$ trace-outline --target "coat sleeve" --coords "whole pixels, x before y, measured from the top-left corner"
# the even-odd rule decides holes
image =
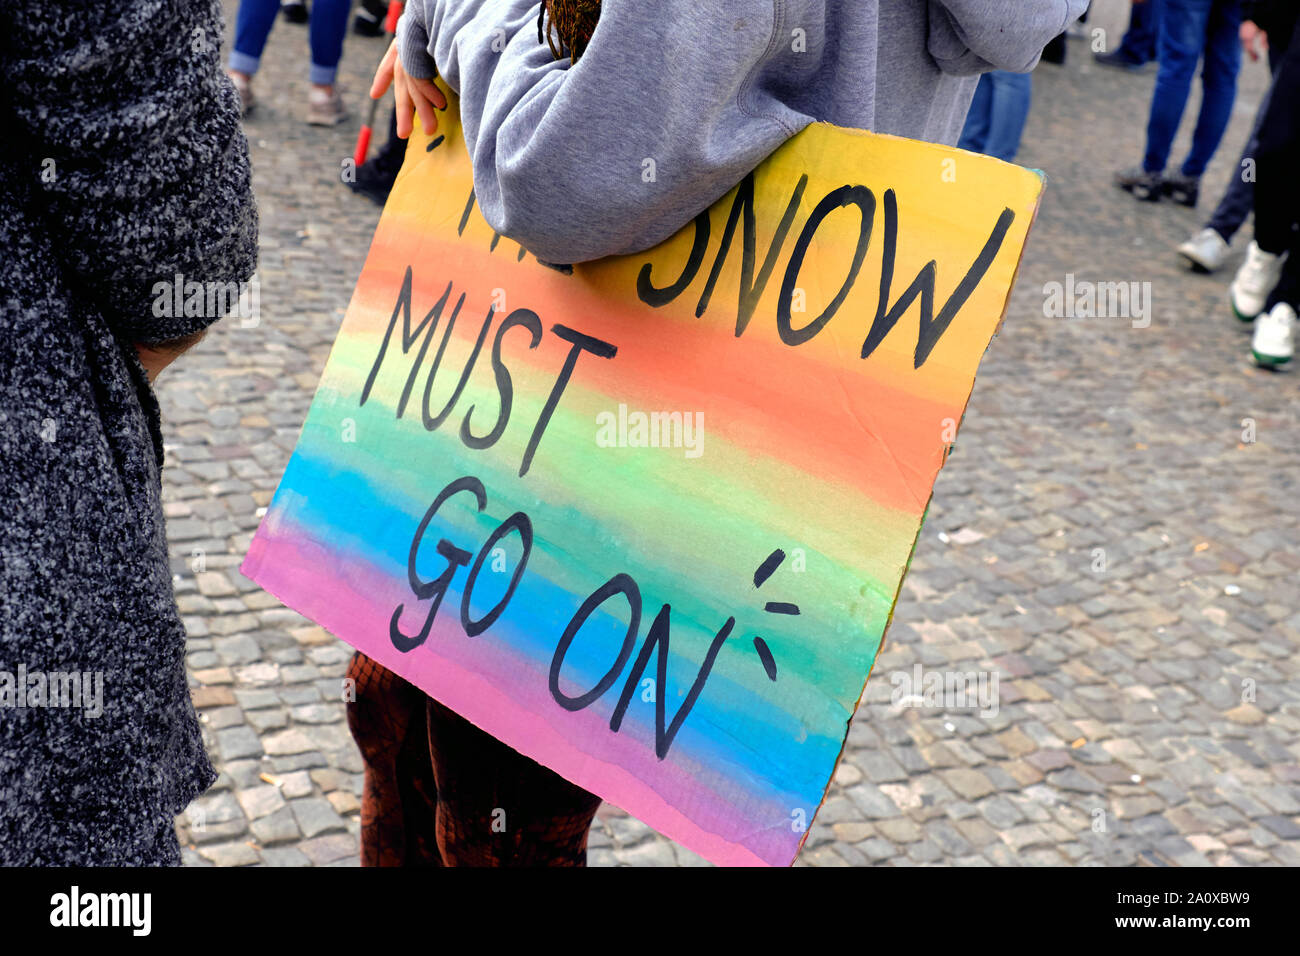
[[[747,83],[776,40],[773,0],[734,0],[704,5],[695,0],[605,0],[593,38],[577,64],[555,60],[547,44],[538,40],[538,0],[411,0],[398,27],[403,66],[414,76],[431,77],[435,67],[460,98],[461,123],[473,163],[477,202],[489,224],[547,262],[568,263],[639,251],[661,242],[728,191],[796,130],[777,117],[764,116]]]
[[[0,0],[4,27],[0,41],[0,96],[8,128],[16,133],[7,147],[36,204],[75,292],[96,305],[117,337],[128,342],[155,342],[196,332],[222,317],[213,314],[180,316],[159,305],[157,288],[175,281],[232,284],[249,279],[256,265],[257,219],[252,197],[247,146],[240,124],[238,99],[219,62],[222,27],[219,0],[79,0],[44,0],[40,4]]]
[[[929,0],[929,52],[944,72],[960,75],[979,73],[994,69],[1022,73],[1031,71],[1037,63],[1044,47],[1084,13],[1089,0],[1016,0],[1015,4],[1000,0]]]

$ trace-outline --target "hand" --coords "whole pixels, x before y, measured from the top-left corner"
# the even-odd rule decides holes
[[[1252,61],[1258,61],[1262,55],[1267,53],[1268,48],[1267,33],[1251,20],[1243,20],[1240,26],[1239,35],[1244,52],[1249,56]],[[1258,41],[1258,48],[1255,46]]]
[[[397,135],[402,139],[408,138],[413,128],[412,112],[418,113],[425,132],[431,136],[438,128],[435,109],[444,109],[448,106],[445,96],[430,79],[418,79],[410,76],[403,68],[398,55],[397,41],[390,45],[375,75],[370,92],[371,99],[379,99],[393,84],[397,118]]]
[[[198,343],[205,336],[207,329],[189,335],[152,344],[136,343],[135,348],[151,384],[155,381],[159,373],[183,353]]]

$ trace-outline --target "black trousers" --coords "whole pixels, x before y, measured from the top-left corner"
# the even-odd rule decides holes
[[[1266,308],[1280,302],[1300,306],[1300,193],[1300,45],[1293,40],[1281,62],[1273,85],[1269,104],[1260,127],[1256,164],[1255,203],[1255,239],[1261,250],[1275,254],[1289,252],[1280,280],[1270,296]]]

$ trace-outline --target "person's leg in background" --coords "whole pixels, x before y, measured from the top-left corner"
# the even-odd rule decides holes
[[[602,800],[502,743],[431,698],[427,705],[430,750],[438,792],[437,819],[438,848],[445,866],[540,866],[585,867],[589,829]]]
[[[394,180],[403,163],[408,141],[399,137],[397,127],[397,112],[395,108],[390,112],[390,119],[388,137],[372,159],[363,165],[375,164],[376,168],[390,174]]]
[[[1300,55],[1300,47],[1293,41],[1278,71],[1267,112],[1260,130],[1256,159],[1255,208],[1255,240],[1230,290],[1234,311],[1242,318],[1249,318],[1252,311],[1259,312],[1252,339],[1252,354],[1258,365],[1275,366],[1288,362],[1294,355],[1294,330],[1300,297],[1300,188],[1295,171],[1300,168]],[[1267,289],[1267,297],[1260,302],[1259,289]]]
[[[1131,5],[1129,26],[1118,47],[1112,50],[1095,53],[1094,58],[1099,64],[1134,70],[1157,58],[1157,48],[1161,17],[1161,0],[1139,0]]]
[[[1089,4],[1076,22],[1069,27],[1066,32],[1059,34],[1046,44],[1041,55],[1040,62],[1061,65],[1065,65],[1068,48],[1067,38],[1071,35],[1081,36],[1086,35],[1086,24],[1091,3],[1089,0]]]
[[[1205,46],[1207,24],[1214,0],[1166,0],[1159,43],[1160,63],[1147,127],[1147,144],[1143,167],[1147,172],[1162,173],[1167,163],[1170,150],[1188,100],[1197,65]]]
[[[387,12],[387,0],[360,0],[356,14],[353,20],[353,32],[363,36],[372,37],[379,37],[384,35],[384,25]]]
[[[345,119],[347,114],[335,85],[338,66],[341,59],[352,0],[315,0],[312,7],[309,28],[311,54],[309,103],[307,121],[315,125],[334,125]]]
[[[983,152],[1008,162],[1013,161],[1018,151],[1030,109],[1032,94],[1032,74],[995,71],[987,75],[991,78],[992,94],[988,131]]]
[[[1206,25],[1202,73],[1203,95],[1191,147],[1178,175],[1166,178],[1165,190],[1175,201],[1188,206],[1195,206],[1199,195],[1199,181],[1222,140],[1230,118],[1236,94],[1236,83],[1241,63],[1241,47],[1239,37],[1241,21],[1241,0],[1213,0]]]
[[[390,112],[389,134],[386,141],[375,154],[357,169],[354,181],[347,183],[352,191],[365,196],[380,206],[385,204],[402,166],[408,141],[397,137],[397,117],[395,109]]]
[[[985,73],[980,75],[963,130],[957,148],[983,153],[988,134],[993,93],[991,75]]]
[[[1068,48],[1067,39],[1067,33],[1061,33],[1048,42],[1041,53],[1040,62],[1061,65],[1065,65]]]
[[[1231,241],[1252,210],[1254,201],[1255,157],[1258,147],[1259,132],[1271,98],[1271,85],[1262,98],[1254,120],[1251,133],[1237,165],[1232,171],[1228,185],[1219,203],[1201,231],[1181,244],[1177,250],[1195,271],[1211,273],[1221,267],[1228,254]]]
[[[1292,40],[1295,23],[1289,19],[1275,24],[1270,22],[1266,53],[1272,80],[1258,106],[1250,134],[1237,166],[1233,171],[1223,197],[1203,229],[1179,246],[1177,250],[1195,271],[1215,272],[1227,258],[1230,243],[1252,210],[1254,202],[1255,161],[1261,128],[1270,105],[1273,87]]]
[[[1117,173],[1116,184],[1142,200],[1158,201],[1163,191],[1163,171],[1189,96],[1197,65],[1205,44],[1206,28],[1213,0],[1164,0],[1159,43],[1159,67],[1147,127],[1145,156],[1141,167]]]
[[[251,87],[251,81],[258,69],[266,43],[280,8],[279,0],[241,0],[236,17],[234,41],[228,64],[228,72],[239,93],[244,114],[253,108],[255,101]]]

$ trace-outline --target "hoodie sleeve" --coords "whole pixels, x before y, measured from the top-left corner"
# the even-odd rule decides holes
[[[1035,67],[1045,45],[1081,16],[1087,7],[1089,0],[1018,0],[1013,4],[1000,0],[928,0],[929,18],[928,51],[944,72],[959,75],[975,74],[995,69],[1019,73],[1029,72]]]
[[[237,96],[220,66],[221,16],[217,0],[143,0],[136,2],[53,0],[34,4],[0,0],[4,29],[0,34],[0,103],[9,140],[5,148],[42,212],[72,286],[98,307],[112,331],[126,342],[156,342],[194,333],[222,317],[156,315],[157,284],[184,281],[235,283],[248,279],[256,265],[257,219],[252,197],[247,145],[241,128]]]
[[[398,26],[403,67],[414,76],[431,77],[435,61],[443,78],[461,97],[461,123],[474,168],[477,201],[489,224],[547,262],[568,263],[643,250],[663,240],[719,198],[795,131],[777,117],[763,117],[751,94],[749,81],[776,41],[773,0],[730,0],[725,4],[701,4],[696,0],[605,0],[596,33],[577,64],[555,60],[547,44],[538,40],[538,0],[411,0]]]

